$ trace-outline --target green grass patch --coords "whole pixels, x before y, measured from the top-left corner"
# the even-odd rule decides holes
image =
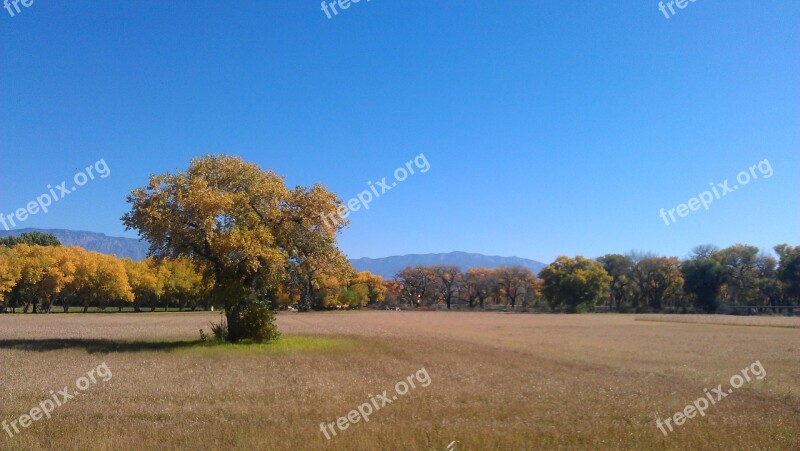
[[[233,344],[224,342],[209,342],[197,347],[187,348],[193,351],[206,352],[216,354],[221,354],[233,352],[243,352],[248,353],[252,352],[274,354],[285,354],[314,352],[329,353],[333,351],[344,351],[353,347],[355,343],[349,339],[313,336],[283,336],[278,339],[267,343],[256,343],[242,342]]]

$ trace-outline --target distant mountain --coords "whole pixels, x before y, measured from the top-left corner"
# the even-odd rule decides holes
[[[535,275],[547,265],[533,260],[516,257],[508,257],[488,256],[476,253],[456,252],[449,253],[429,254],[414,254],[381,258],[365,258],[351,259],[350,261],[355,268],[360,271],[368,271],[374,274],[380,275],[386,279],[391,279],[399,271],[407,266],[434,265],[454,265],[464,270],[473,267],[483,266],[489,268],[516,266],[529,268]]]
[[[136,260],[141,260],[145,258],[149,247],[147,243],[136,239],[120,237],[111,237],[101,233],[82,231],[75,231],[63,229],[40,229],[28,228],[5,231],[0,229],[0,237],[11,236],[18,236],[19,234],[32,232],[49,233],[55,235],[63,245],[70,246],[78,246],[87,250],[116,256],[122,258],[126,257]]]

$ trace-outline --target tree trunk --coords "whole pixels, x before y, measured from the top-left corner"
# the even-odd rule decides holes
[[[229,309],[226,309],[226,316],[228,331],[228,335],[226,338],[227,341],[233,343],[238,342],[242,338],[241,335],[239,318],[240,316],[240,309],[238,303]]]

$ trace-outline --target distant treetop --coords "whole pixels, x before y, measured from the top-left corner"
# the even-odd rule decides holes
[[[55,235],[47,233],[47,234],[36,232],[31,232],[29,233],[23,233],[18,236],[9,236],[4,238],[0,238],[0,246],[14,247],[18,244],[22,244],[46,246],[61,246],[60,242]]]

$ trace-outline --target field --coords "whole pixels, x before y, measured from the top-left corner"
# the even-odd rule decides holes
[[[111,373],[106,383],[99,379],[79,395],[12,437],[0,430],[0,449],[104,450],[109,449],[385,449],[445,450],[453,441],[452,449],[800,449],[800,318],[759,318],[753,323],[686,317],[686,322],[613,314],[554,315],[436,312],[340,312],[278,315],[283,337],[276,345],[211,345],[200,342],[198,330],[219,317],[213,313],[0,315],[0,420],[12,422],[66,386],[75,391],[76,381],[104,362]],[[721,384],[730,388],[730,378],[759,360],[767,376],[747,382],[664,437],[654,420],[670,417]],[[396,384],[423,369],[430,378],[391,402],[327,440],[319,423],[332,423],[386,390],[391,397]]]

